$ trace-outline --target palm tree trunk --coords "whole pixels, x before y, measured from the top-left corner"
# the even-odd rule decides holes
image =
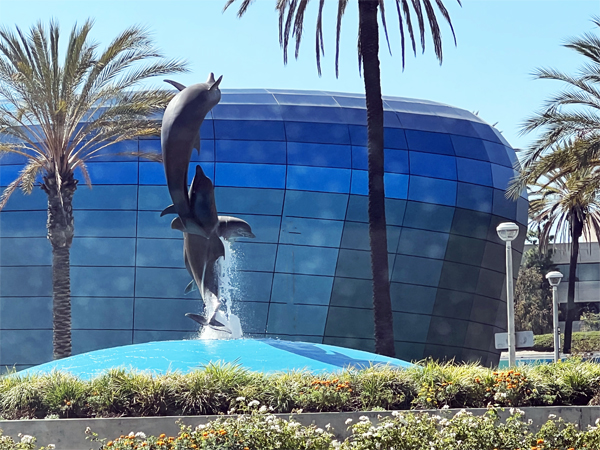
[[[74,233],[74,221],[72,207],[72,199],[77,186],[77,180],[74,179],[72,173],[64,177],[59,191],[55,174],[48,174],[44,179],[42,186],[48,197],[48,220],[47,224],[48,232],[47,236],[51,243],[53,252],[53,351],[54,359],[58,359],[71,356],[71,308],[70,275],[70,249]]]
[[[581,237],[583,229],[583,224],[578,218],[576,212],[572,212],[570,223],[572,244],[571,249],[569,268],[569,275],[567,299],[567,311],[565,319],[564,342],[563,349],[563,353],[571,353],[572,333],[572,326],[575,319],[575,303],[574,299],[575,295],[576,270],[579,251],[579,238]]]
[[[388,356],[395,356],[392,310],[390,292],[385,209],[384,173],[383,107],[381,90],[377,16],[378,0],[359,0],[359,42],[364,74],[365,93],[367,114],[368,146],[368,177],[369,197],[368,210],[373,282],[373,295],[375,346],[376,353]]]

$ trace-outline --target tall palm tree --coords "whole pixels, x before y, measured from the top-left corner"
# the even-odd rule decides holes
[[[597,163],[589,167],[562,172],[558,169],[536,175],[532,175],[529,179],[529,186],[530,212],[532,220],[540,226],[539,243],[541,249],[547,248],[551,240],[570,243],[569,276],[567,298],[567,312],[564,331],[565,337],[563,349],[564,353],[571,353],[572,325],[575,318],[575,287],[577,263],[580,244],[579,240],[582,236],[590,243],[593,236],[600,236],[600,167]],[[568,153],[569,148],[558,148],[556,153]],[[537,160],[537,164],[544,165],[544,156]],[[549,155],[553,160],[556,155]]]
[[[71,355],[70,249],[74,234],[72,202],[78,181],[73,172],[79,167],[87,185],[92,186],[85,163],[98,157],[104,148],[114,143],[136,137],[159,134],[160,123],[150,117],[165,108],[173,94],[159,89],[131,90],[152,76],[182,72],[186,70],[184,62],[165,59],[153,46],[147,31],[138,27],[128,28],[116,37],[103,52],[98,52],[98,44],[90,41],[89,35],[93,22],[88,20],[82,25],[72,27],[62,62],[59,52],[59,25],[52,20],[47,28],[40,22],[31,28],[27,34],[17,27],[15,33],[6,28],[0,29],[0,134],[4,139],[0,144],[0,154],[13,153],[26,158],[27,162],[17,178],[5,189],[0,199],[0,210],[4,207],[12,193],[19,188],[30,195],[38,176],[42,177],[41,188],[48,196],[48,238],[52,246],[53,262],[53,351],[55,359]]]
[[[389,356],[395,356],[394,344],[393,321],[388,270],[384,180],[384,149],[383,106],[380,77],[378,11],[387,37],[387,30],[384,0],[358,0],[359,16],[358,43],[359,70],[363,69],[367,115],[368,151],[368,184],[369,192],[368,209],[373,285],[373,298],[375,341],[375,349],[377,353]],[[441,0],[411,0],[412,12],[408,0],[395,0],[398,15],[403,67],[405,60],[405,25],[414,52],[416,55],[415,31],[413,27],[413,14],[417,21],[421,47],[424,53],[425,47],[425,15],[428,22],[434,45],[435,54],[441,65],[442,59],[442,48],[441,33],[433,4],[437,6],[439,12],[448,23],[454,37],[454,32],[448,11]],[[309,0],[276,0],[276,8],[279,14],[279,39],[283,49],[284,63],[287,63],[287,51],[290,39],[295,37],[295,57],[298,57],[303,30],[305,13]],[[315,43],[317,70],[321,74],[320,60],[324,53],[322,12],[326,0],[319,0]],[[338,76],[339,47],[342,19],[349,1],[345,0],[338,0],[336,32],[336,44],[335,71]],[[237,16],[241,18],[254,0],[241,0]],[[225,10],[237,0],[226,0]]]

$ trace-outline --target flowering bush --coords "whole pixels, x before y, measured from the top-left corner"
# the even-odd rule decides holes
[[[38,449],[36,442],[36,438],[30,435],[24,434],[26,435],[20,434],[17,436],[21,439],[19,441],[15,441],[12,437],[3,435],[2,429],[0,432],[0,450],[34,450]],[[45,447],[39,447],[39,450],[54,450],[55,448],[54,444],[50,444]]]

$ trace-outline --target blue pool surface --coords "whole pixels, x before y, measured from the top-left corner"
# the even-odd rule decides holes
[[[112,368],[119,368],[163,374],[170,372],[187,373],[201,368],[209,363],[221,362],[238,364],[248,370],[269,373],[303,369],[315,372],[335,372],[349,367],[358,369],[380,364],[404,368],[413,366],[408,362],[363,351],[321,344],[270,339],[240,339],[238,340],[191,340],[150,342],[98,350],[43,364],[18,372],[19,375],[48,373],[56,370],[69,372],[83,379],[91,379]]]

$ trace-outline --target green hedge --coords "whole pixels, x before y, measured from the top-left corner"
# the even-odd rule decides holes
[[[426,362],[409,369],[374,367],[359,371],[347,371],[319,376],[307,372],[297,371],[268,375],[248,371],[238,366],[227,364],[210,364],[201,370],[186,374],[175,373],[159,376],[122,370],[112,370],[90,381],[83,381],[69,374],[57,372],[41,376],[20,376],[16,374],[0,378],[0,416],[7,419],[56,417],[60,418],[90,417],[190,415],[239,413],[241,400],[258,403],[273,412],[286,413],[301,410],[305,412],[422,409],[449,407],[456,408],[498,406],[579,405],[600,404],[600,365],[574,359],[561,363],[521,367],[517,370],[496,371],[473,364],[461,365]]]
[[[600,331],[591,331],[589,332],[574,332],[572,336],[572,351],[575,353],[584,353],[596,351],[600,351]],[[542,351],[546,352],[553,351],[553,334],[547,334],[545,335],[540,335],[534,336],[534,346],[531,350],[538,351]],[[564,342],[564,333],[561,337],[561,343]]]

